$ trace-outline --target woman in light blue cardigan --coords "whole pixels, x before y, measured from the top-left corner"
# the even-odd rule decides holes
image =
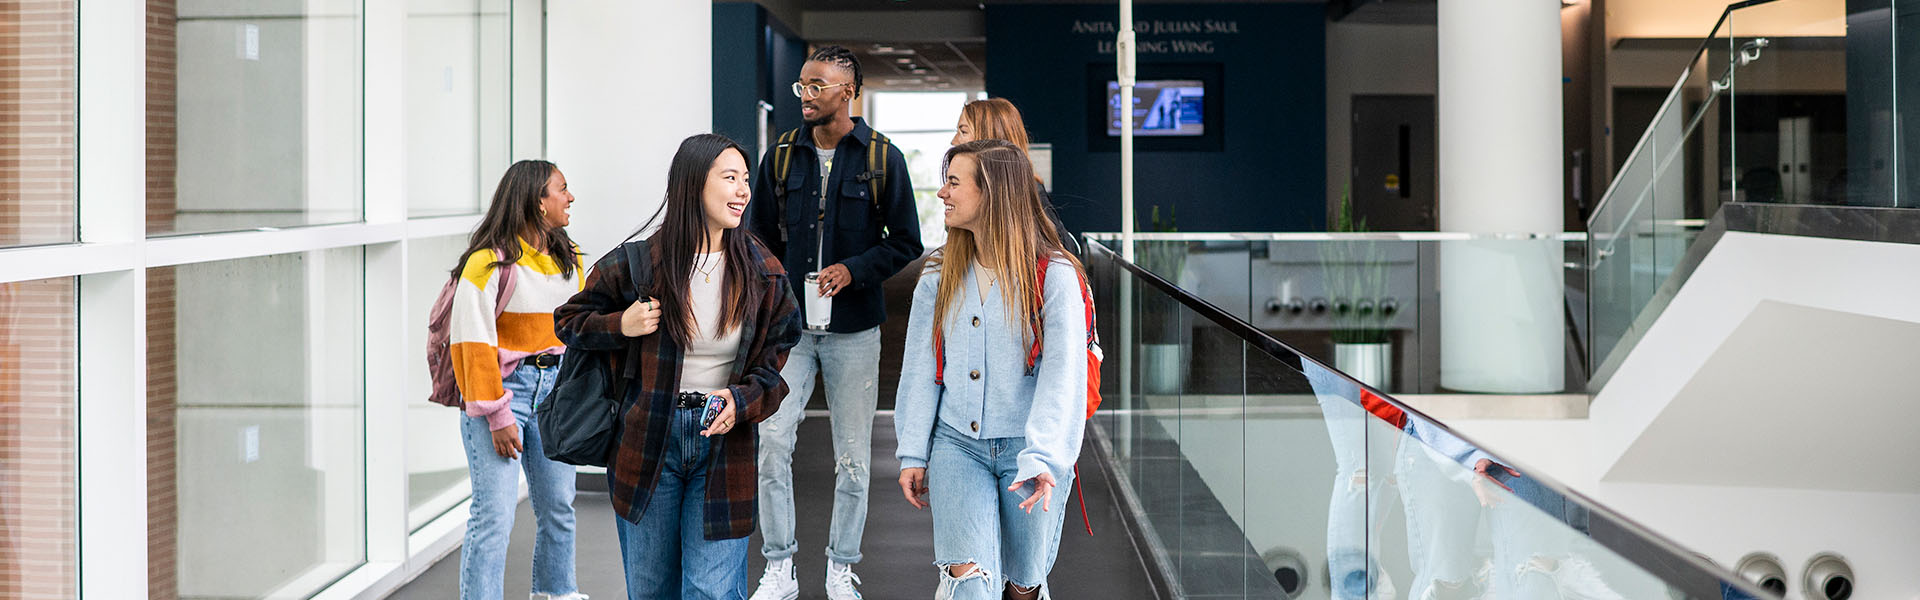
[[[1087,327],[1080,263],[1066,252],[1044,212],[1026,153],[1004,140],[978,140],[950,149],[941,192],[949,234],[945,247],[930,258],[915,291],[896,406],[896,427],[903,496],[917,508],[933,508],[935,560],[942,578],[935,598],[972,599],[1015,598],[1049,598],[1046,580],[1054,560],[1086,417]]]

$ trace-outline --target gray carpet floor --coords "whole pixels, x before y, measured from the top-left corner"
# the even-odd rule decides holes
[[[1080,500],[1069,504],[1070,515],[1050,582],[1055,599],[1141,600],[1155,598],[1140,558],[1123,526],[1123,505],[1109,493],[1108,478],[1094,454],[1095,445],[1083,444],[1080,473],[1095,536],[1089,537],[1078,515]],[[863,552],[865,560],[854,568],[864,582],[860,589],[866,599],[930,598],[939,577],[931,564],[931,513],[916,510],[901,499],[896,481],[898,469],[891,416],[880,415],[874,423],[874,474]],[[822,586],[826,560],[824,553],[834,482],[829,419],[811,416],[802,423],[794,461],[799,552],[795,557],[803,600],[825,599]],[[582,491],[577,498],[577,576],[582,590],[597,600],[614,600],[625,596],[612,512],[606,494]],[[506,574],[506,599],[519,600],[529,591],[533,519],[530,506],[522,502],[513,532]],[[457,598],[459,557],[457,551],[389,597],[402,600]],[[753,536],[750,579],[756,581],[765,562],[759,555],[760,539]]]

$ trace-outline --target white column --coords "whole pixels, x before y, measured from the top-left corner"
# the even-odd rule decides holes
[[[1563,228],[1560,3],[1547,1],[1449,0],[1438,3],[1439,224],[1443,231],[1483,234],[1554,234]],[[1493,393],[1549,393],[1564,388],[1564,299],[1561,245],[1556,241],[1489,240],[1443,243],[1440,264],[1442,327],[1441,386],[1454,391]]]
[[[148,598],[145,272],[135,260],[131,269],[82,276],[79,287],[79,422],[79,551],[81,596],[88,598]],[[145,234],[145,3],[128,0],[101,0],[80,3],[79,128],[79,200],[80,240],[87,244],[131,244],[137,249]]]
[[[612,249],[655,211],[664,198],[667,167],[680,142],[689,135],[711,131],[712,7],[710,0],[573,0],[548,4],[547,88],[546,101],[548,154],[566,176],[577,199],[568,231],[592,260]]]

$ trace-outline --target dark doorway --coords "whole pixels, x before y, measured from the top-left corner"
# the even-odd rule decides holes
[[[1364,221],[1366,228],[1373,231],[1432,231],[1436,229],[1436,121],[1434,96],[1429,95],[1357,95],[1352,98],[1352,171],[1348,189],[1355,222]]]

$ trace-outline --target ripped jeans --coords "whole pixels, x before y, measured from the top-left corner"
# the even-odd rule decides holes
[[[793,480],[791,464],[799,424],[805,417],[805,407],[813,392],[816,372],[824,376],[836,459],[836,486],[826,555],[834,561],[850,565],[862,561],[861,546],[868,511],[872,432],[878,396],[878,377],[881,340],[879,327],[856,333],[802,334],[799,343],[792,349],[781,373],[791,390],[776,413],[759,424],[758,479],[759,526],[763,537],[762,555],[770,561],[789,558],[796,552]]]
[[[1036,504],[1030,514],[1018,506],[1026,498],[1009,490],[1018,471],[1017,456],[1026,446],[1025,438],[972,439],[943,424],[936,424],[930,452],[927,476],[933,515],[935,565],[942,568],[941,583],[935,598],[997,600],[1008,583],[1025,590],[1041,586],[1041,598],[1049,597],[1044,586],[1056,556],[1073,481],[1071,473],[1057,481],[1046,511]],[[971,563],[978,568],[957,578],[948,573],[946,567]]]

